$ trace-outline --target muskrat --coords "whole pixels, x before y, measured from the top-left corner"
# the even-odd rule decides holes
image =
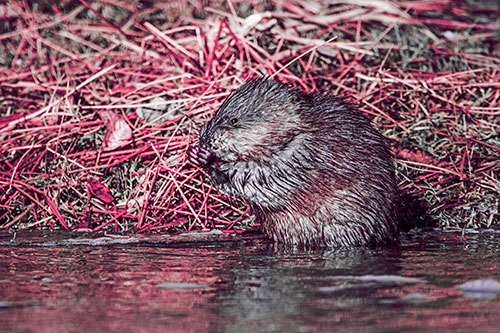
[[[392,156],[384,138],[354,106],[338,98],[322,93],[304,93],[287,84],[268,78],[261,78],[244,84],[226,99],[210,121],[202,128],[198,147],[188,150],[188,159],[207,171],[216,187],[226,194],[244,199],[248,202],[264,233],[275,242],[296,247],[316,248],[321,247],[356,246],[394,243],[398,238],[398,220],[399,212],[398,193]]]

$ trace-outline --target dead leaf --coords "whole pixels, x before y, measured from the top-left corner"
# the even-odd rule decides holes
[[[113,150],[122,146],[124,146],[130,143],[132,136],[132,131],[130,127],[126,121],[113,111],[109,110],[99,110],[97,112],[103,121],[106,127],[106,133],[103,140],[102,144],[102,148],[107,151]]]
[[[398,157],[407,160],[419,163],[427,164],[431,164],[432,160],[433,159],[429,156],[425,154],[420,151],[411,151],[408,149],[401,149],[397,154]]]
[[[87,185],[89,189],[92,194],[93,195],[108,204],[113,202],[114,198],[109,188],[105,185],[97,178],[92,176],[88,176],[87,179]]]

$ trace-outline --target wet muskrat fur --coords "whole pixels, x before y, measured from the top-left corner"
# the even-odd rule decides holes
[[[303,93],[290,86],[275,80],[264,78],[246,83],[228,97],[213,117],[201,130],[199,145],[188,151],[189,159],[207,171],[216,187],[226,194],[244,199],[249,203],[264,233],[277,243],[308,248],[386,244],[396,242],[398,237],[398,194],[392,157],[383,137],[355,107],[339,99],[325,94]]]

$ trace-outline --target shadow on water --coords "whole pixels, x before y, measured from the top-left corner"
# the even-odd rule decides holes
[[[500,261],[499,236],[495,234],[474,235],[462,242],[460,234],[434,231],[406,237],[400,246],[371,249],[345,249],[297,253],[277,251],[258,235],[242,236],[211,234],[179,237],[151,236],[120,238],[103,237],[91,239],[82,236],[23,234],[11,242],[12,235],[0,234],[0,321],[5,331],[135,331],[231,331],[246,332],[269,331],[415,331],[496,329],[500,312],[499,289],[488,280],[480,281],[481,290],[462,290],[456,286],[475,279],[500,279]]]

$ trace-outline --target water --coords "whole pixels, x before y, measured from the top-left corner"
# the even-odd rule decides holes
[[[130,238],[100,238],[92,241],[82,235],[54,234],[21,234],[11,243],[12,235],[0,233],[0,332],[200,332],[209,331],[247,332],[330,332],[334,331],[361,332],[497,331],[500,324],[500,298],[494,288],[485,287],[486,291],[461,291],[456,286],[468,281],[488,278],[500,280],[500,236],[492,233],[471,235],[463,242],[459,234],[433,231],[406,237],[400,246],[388,248],[322,251],[302,253],[288,253],[275,250],[260,236],[216,234],[183,236],[138,236]]]

